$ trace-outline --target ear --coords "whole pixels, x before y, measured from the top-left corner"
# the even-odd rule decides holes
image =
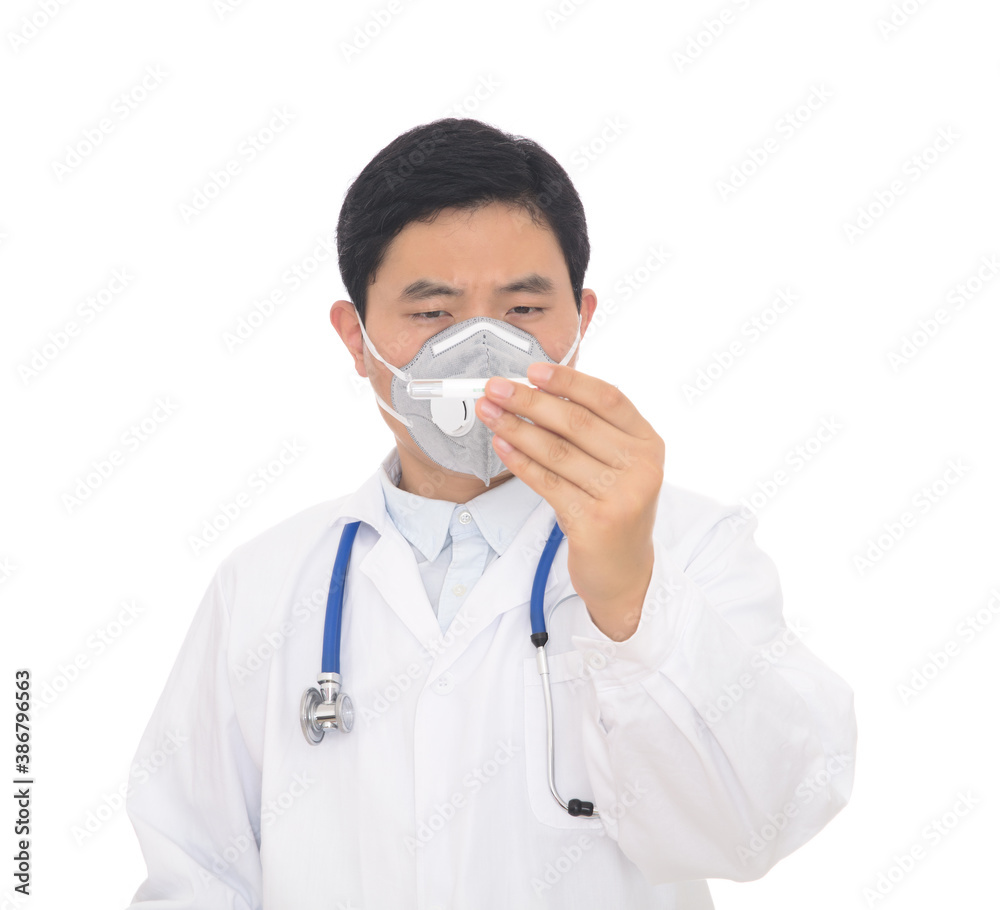
[[[591,289],[583,288],[581,296],[581,341],[592,319],[597,306],[597,297],[595,292]]]
[[[353,303],[346,300],[337,300],[332,306],[330,312],[330,319],[331,323],[351,355],[358,375],[364,378],[368,378],[364,360],[364,343],[357,311]]]

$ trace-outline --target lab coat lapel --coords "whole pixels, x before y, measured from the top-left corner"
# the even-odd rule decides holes
[[[349,571],[354,567],[368,578],[388,605],[412,634],[423,643],[441,634],[436,617],[427,597],[411,547],[392,522],[385,506],[385,500],[376,471],[360,488],[344,500],[338,513],[330,523],[342,526],[355,520],[364,522],[354,543],[358,553],[352,555]],[[374,543],[364,552],[365,541],[371,538],[372,529],[377,536]]]
[[[391,521],[387,521],[382,534],[371,548],[359,565],[360,571],[366,575],[398,618],[420,642],[426,645],[441,635],[437,618],[429,601],[411,547]]]
[[[346,498],[333,522],[343,524],[359,519],[373,528],[378,536],[359,563],[352,562],[373,584],[389,607],[423,646],[442,641],[442,634],[435,613],[428,599],[411,547],[392,522],[386,510],[377,471],[360,489]],[[530,598],[537,566],[555,519],[554,509],[543,500],[531,514],[505,551],[488,566],[452,624],[467,623],[469,634],[455,635],[447,647],[429,648],[435,657],[432,675],[443,672],[460,657],[478,632],[486,628],[501,614],[517,609],[523,612],[525,642],[530,634]],[[547,610],[571,590],[565,567],[565,539],[553,560],[545,588],[545,602]],[[360,527],[357,545],[368,535]]]

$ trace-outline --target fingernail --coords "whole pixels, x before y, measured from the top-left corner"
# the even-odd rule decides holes
[[[502,377],[492,377],[488,383],[488,391],[496,397],[503,398],[508,398],[514,393],[514,385]]]
[[[538,382],[544,383],[550,380],[554,372],[552,367],[537,363],[529,366],[527,373],[529,379]]]

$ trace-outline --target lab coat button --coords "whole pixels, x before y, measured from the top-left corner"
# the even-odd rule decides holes
[[[459,515],[459,521],[463,524],[468,524],[472,519],[471,513],[468,511],[462,511]]]
[[[450,693],[454,687],[454,676],[450,673],[446,672],[437,679],[434,684],[435,690],[440,694],[444,695]]]

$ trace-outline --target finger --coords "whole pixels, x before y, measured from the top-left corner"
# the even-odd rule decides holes
[[[527,371],[529,379],[541,389],[555,395],[579,404],[609,424],[627,435],[642,439],[651,438],[655,432],[628,397],[613,385],[601,379],[568,366],[539,362],[539,366],[530,365]],[[547,367],[551,371],[551,378],[542,380],[541,375]]]
[[[542,427],[568,441],[603,465],[610,466],[628,461],[634,442],[628,435],[603,419],[583,405],[560,397],[554,394],[519,383],[512,383],[513,393],[505,399],[495,394],[496,382],[491,378],[486,385],[486,398],[513,415],[520,415],[530,421],[518,420],[521,425]],[[477,407],[477,414],[483,421],[487,422]]]
[[[503,439],[499,435],[493,434],[493,447],[506,467],[515,475],[550,504],[555,512],[561,528],[567,533],[572,526],[572,517],[585,514],[591,497],[568,480],[541,466],[525,453],[514,447],[507,452],[497,444]]]
[[[522,466],[522,470],[538,480],[547,491],[557,491],[561,481],[566,481],[577,490],[581,490],[594,500],[604,500],[611,496],[619,477],[631,463],[622,458],[615,467],[596,459],[565,438],[537,424],[530,423],[510,412],[501,410],[500,416],[492,417],[481,412],[483,407],[480,403],[477,407],[477,414],[497,437],[510,443],[523,459],[516,455],[512,456],[514,463]]]

